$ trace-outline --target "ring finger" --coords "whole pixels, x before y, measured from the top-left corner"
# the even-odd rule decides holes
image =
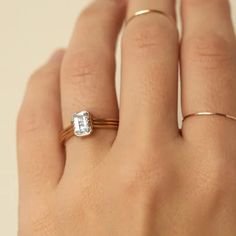
[[[148,9],[161,11],[164,14],[158,14],[154,11],[149,14],[144,14],[129,20],[124,33],[122,51],[122,75],[120,121],[120,130],[119,134],[131,137],[131,135],[146,142],[169,139],[177,136],[178,132],[177,119],[177,86],[178,52],[178,35],[176,25],[174,20],[175,16],[175,0],[130,0],[128,8],[128,20],[138,11]]]
[[[124,15],[124,5],[121,1],[95,0],[81,15],[77,23],[62,66],[61,87],[63,121],[64,127],[69,125],[73,113],[85,110],[91,112],[95,117],[102,118],[118,118],[118,113],[117,100],[116,98],[114,80],[115,66],[115,50],[116,40]],[[97,130],[90,138],[72,138],[66,143],[67,161],[66,165],[73,168],[87,166],[88,163],[94,166],[94,161],[99,161],[99,152],[106,149],[112,142],[117,133],[110,130]],[[85,153],[88,158],[83,158]]]

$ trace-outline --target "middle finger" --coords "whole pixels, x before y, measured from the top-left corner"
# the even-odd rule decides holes
[[[128,19],[134,15],[136,11],[151,9],[163,11],[167,16],[162,14],[152,13],[139,16],[132,19],[127,25],[124,33],[122,51],[123,66],[122,71],[121,106],[120,113],[120,127],[121,133],[129,132],[139,138],[144,136],[146,141],[155,140],[159,138],[163,139],[172,137],[178,135],[177,114],[177,100],[178,40],[178,35],[176,25],[174,20],[175,16],[175,0],[130,0],[128,8]]]

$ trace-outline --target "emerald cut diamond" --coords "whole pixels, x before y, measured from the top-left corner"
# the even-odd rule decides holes
[[[74,127],[74,132],[75,136],[80,137],[87,136],[91,134],[93,130],[92,127],[92,122],[90,113],[86,111],[81,111],[83,112],[75,113],[72,118],[72,123]]]

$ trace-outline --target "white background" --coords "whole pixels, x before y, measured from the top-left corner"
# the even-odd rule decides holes
[[[47,59],[49,55],[55,48],[66,47],[76,18],[81,9],[90,1],[82,0],[42,0],[38,1],[32,0],[0,0],[0,82],[1,80],[0,89],[0,235],[5,236],[12,236],[16,235],[17,227],[17,176],[15,138],[15,124],[17,112],[22,98],[25,85],[30,73]],[[232,0],[233,16],[236,25],[236,1]]]

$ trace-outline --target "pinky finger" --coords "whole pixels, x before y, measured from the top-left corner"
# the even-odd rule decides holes
[[[35,72],[29,82],[23,103],[18,117],[17,140],[18,161],[19,173],[20,195],[29,196],[33,193],[45,192],[53,188],[61,177],[64,165],[64,155],[62,150],[58,141],[58,135],[61,128],[60,94],[59,91],[60,72],[61,62],[65,52],[61,50],[55,53],[51,58],[48,63]]]

